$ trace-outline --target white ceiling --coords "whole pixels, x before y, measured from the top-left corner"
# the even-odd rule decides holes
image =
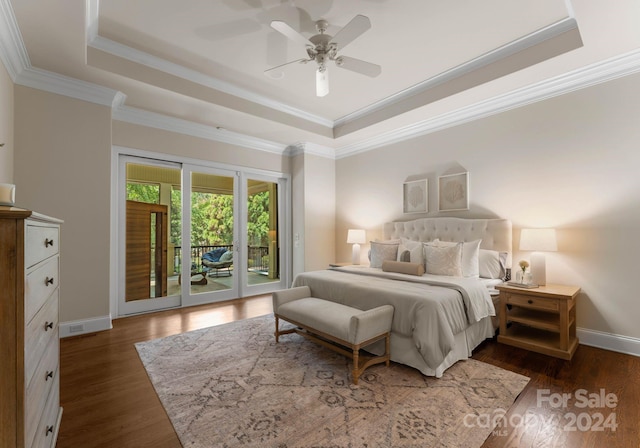
[[[178,118],[284,144],[306,142],[336,149],[534,83],[638,47],[640,41],[633,13],[638,14],[637,1],[549,0],[351,0],[101,0],[20,0],[10,0],[32,66],[120,91],[126,95],[125,106]],[[375,79],[329,65],[330,94],[321,98],[315,96],[315,63],[287,65],[280,80],[263,74],[267,68],[307,56],[305,50],[269,27],[270,20],[284,20],[307,37],[316,34],[314,24],[319,18],[329,21],[328,34],[334,35],[358,13],[369,17],[373,26],[340,53],[382,65],[382,74]]]

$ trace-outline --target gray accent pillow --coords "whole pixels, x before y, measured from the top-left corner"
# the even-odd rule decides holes
[[[371,241],[370,262],[370,267],[375,268],[382,268],[382,265],[385,260],[389,260],[396,261],[399,243],[372,242]]]

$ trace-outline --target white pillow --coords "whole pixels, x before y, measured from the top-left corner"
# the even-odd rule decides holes
[[[461,264],[462,258],[462,243],[458,243],[452,246],[441,246],[430,243],[425,243],[424,247],[426,260],[426,272],[430,274],[462,277],[462,268]]]
[[[398,257],[397,261],[404,261],[399,259],[404,251],[409,251],[409,262],[416,263],[424,265],[425,264],[423,243],[403,238],[402,237],[398,250]]]
[[[481,240],[474,240],[474,241],[462,243],[462,276],[467,277],[472,277],[476,278],[480,277],[479,266],[479,256]],[[460,243],[436,240],[432,243],[441,246],[453,246]]]
[[[479,274],[481,278],[502,279],[505,277],[506,271],[505,265],[508,254],[507,252],[500,252],[493,250],[480,249],[479,254]]]
[[[375,268],[382,268],[383,261],[388,260],[395,261],[397,258],[399,244],[395,243],[377,242],[371,241],[370,260],[370,267]]]

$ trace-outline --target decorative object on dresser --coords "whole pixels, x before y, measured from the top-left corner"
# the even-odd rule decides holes
[[[353,244],[352,249],[352,265],[360,265],[360,244],[366,243],[366,235],[365,230],[361,229],[348,229],[347,243]]]
[[[522,229],[520,237],[520,242],[519,249],[522,251],[534,251],[531,255],[531,265],[532,283],[542,286],[546,284],[546,260],[543,252],[553,251],[557,251],[556,233],[554,229]]]
[[[6,183],[0,183],[0,205],[13,206],[15,203],[15,185]]]
[[[55,446],[62,413],[59,403],[59,270],[60,220],[19,208],[0,206],[0,346],[3,352],[0,370],[0,447],[43,447],[50,448]]]
[[[410,181],[403,183],[403,213],[428,213],[428,179],[421,179],[423,180]]]
[[[495,287],[500,291],[500,332],[497,338],[499,342],[567,360],[571,359],[579,343],[576,333],[576,298],[580,291],[580,287],[565,285],[548,285],[533,289],[524,289],[503,284]]]

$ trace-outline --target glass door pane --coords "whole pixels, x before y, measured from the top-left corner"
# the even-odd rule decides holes
[[[247,179],[247,232],[246,236],[247,242],[247,273],[246,286],[251,286],[280,281],[280,268],[278,218],[278,183],[270,181]]]
[[[197,172],[187,166],[186,173],[190,187],[190,220],[189,224],[190,234],[189,264],[184,264],[185,268],[190,265],[190,270],[181,278],[189,278],[188,299],[189,304],[210,302],[219,299],[237,298],[236,269],[234,261],[236,232],[235,195],[236,173],[213,169],[205,173],[200,167]]]
[[[180,304],[178,281],[178,273],[180,269],[179,251],[176,255],[176,246],[179,250],[181,235],[180,216],[175,216],[181,207],[180,195],[173,192],[179,190],[181,181],[181,168],[132,157],[121,158],[120,174],[124,184],[122,190],[124,218],[121,231],[124,237],[120,242],[124,259],[120,278],[125,279],[121,287],[119,311],[119,315],[162,309]]]

